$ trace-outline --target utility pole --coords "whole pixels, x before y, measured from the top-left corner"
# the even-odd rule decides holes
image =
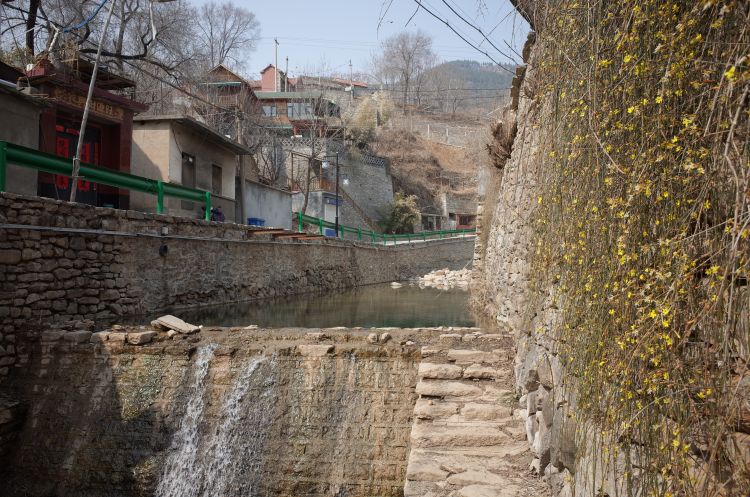
[[[284,75],[284,80],[285,78],[284,85],[284,92],[288,92],[288,65],[289,59],[287,55],[286,60]]]
[[[275,59],[274,72],[275,82],[274,91],[278,92],[279,91],[278,70],[278,48],[279,42],[278,44],[277,38],[274,38],[275,48]]]
[[[353,86],[353,75],[351,59],[349,60],[350,78],[350,102],[353,102],[354,87]]]
[[[108,15],[101,34],[90,81],[79,133],[76,151],[73,161],[71,188],[69,202],[75,202],[77,190],[77,183],[80,170],[80,160],[90,108],[97,76],[102,48],[105,37],[114,8],[115,0],[111,0]]]
[[[247,220],[247,209],[245,195],[246,187],[245,183],[246,173],[246,164],[247,156],[243,155],[238,155],[239,165],[239,186],[240,190],[239,193],[240,199],[239,203],[240,207],[240,219],[235,221],[239,224],[244,224]],[[243,127],[241,113],[238,108],[236,115],[237,142],[241,145],[244,145]]]

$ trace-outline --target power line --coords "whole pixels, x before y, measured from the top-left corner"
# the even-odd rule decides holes
[[[466,43],[476,50],[476,51],[485,55],[489,59],[504,70],[511,74],[515,76],[514,72],[509,70],[491,56],[487,52],[482,50],[462,35],[450,24],[448,20],[443,19],[433,12],[427,8],[422,4],[422,0],[414,0],[419,6],[438,21],[443,23]]]
[[[479,27],[469,21],[453,8],[446,0],[442,0],[443,3],[457,16],[464,22],[471,27],[481,34],[482,36],[496,51],[510,60],[514,62],[513,58],[508,55],[498,48]]]

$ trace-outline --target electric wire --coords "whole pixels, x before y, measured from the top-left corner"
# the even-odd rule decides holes
[[[456,30],[449,22],[449,21],[442,18],[423,5],[422,0],[414,0],[420,7],[437,20],[445,25],[465,42],[473,48],[478,52],[483,54],[489,59],[501,68],[506,71],[510,73],[515,75],[514,73],[506,68],[500,63],[491,56],[488,52],[481,49],[470,41]]]

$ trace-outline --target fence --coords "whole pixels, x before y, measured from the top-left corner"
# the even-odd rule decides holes
[[[164,213],[164,196],[205,203],[205,219],[210,221],[211,211],[211,196],[210,192],[194,189],[171,183],[104,168],[89,164],[82,163],[79,172],[79,179],[110,186],[157,195],[157,213]],[[0,192],[5,191],[6,183],[7,165],[12,164],[44,172],[72,177],[73,160],[41,152],[4,141],[0,141]]]
[[[471,236],[476,234],[476,229],[450,230],[427,231],[411,234],[387,234],[339,225],[337,234],[339,238],[346,238],[347,234],[359,241],[368,241],[372,244],[395,245],[402,243],[460,237]],[[295,215],[298,226],[298,231],[303,232],[305,224],[311,225],[317,227],[321,235],[325,234],[324,228],[336,229],[335,224],[322,219],[302,214],[302,212],[297,212]]]

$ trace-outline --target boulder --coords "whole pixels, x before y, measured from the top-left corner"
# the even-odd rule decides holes
[[[170,315],[165,315],[151,322],[151,325],[157,329],[160,329],[166,331],[171,329],[183,334],[190,334],[200,332],[201,327],[190,324],[177,317]]]
[[[157,334],[157,331],[144,331],[140,332],[131,332],[127,334],[127,342],[134,345],[141,345],[145,344],[150,343]]]

